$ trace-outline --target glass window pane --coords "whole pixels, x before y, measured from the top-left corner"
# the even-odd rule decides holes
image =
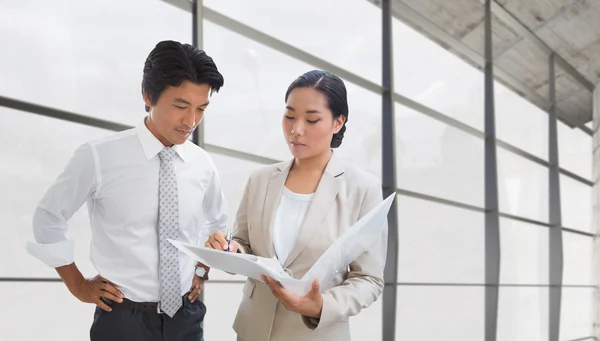
[[[549,292],[548,288],[516,287],[501,287],[499,293],[498,321],[497,338],[498,341],[543,341],[548,340],[548,326]]]
[[[504,218],[500,218],[501,260],[500,282],[504,284],[547,284],[549,280],[549,254],[548,250],[549,246],[549,228]]]
[[[330,0],[325,2],[317,0],[290,1],[264,0],[253,1],[237,0],[222,1],[218,0],[204,0],[204,5],[234,19],[298,48],[378,84],[381,84],[381,10],[373,4],[363,0]],[[205,40],[211,36],[205,34]]]
[[[243,296],[242,291],[244,284],[238,283],[228,283],[224,284],[207,281],[204,287],[204,296],[203,301],[208,309],[203,322],[204,334],[204,340],[236,340],[236,334],[232,327],[238,308]]]
[[[158,42],[165,39],[172,39],[190,43],[192,31],[192,15],[163,1],[148,1],[144,0],[124,1],[114,0],[100,1],[91,8],[88,2],[62,0],[52,1],[36,0],[32,1],[12,1],[10,5],[0,4],[0,29],[3,33],[0,39],[1,46],[11,46],[0,53],[0,91],[1,95],[90,116],[133,125],[139,123],[145,115],[141,92],[142,71],[147,55]]]
[[[81,302],[73,296],[62,282],[0,282],[0,290],[3,294],[0,300],[0,317],[2,321],[2,340],[35,340],[54,341],[77,340],[90,340],[89,332],[93,319],[95,305]]]
[[[563,276],[563,284],[568,285],[592,285],[594,282],[592,275],[594,273],[593,268],[594,253],[593,252],[594,242],[592,237],[585,236],[567,232],[565,231],[562,236],[563,240],[563,265],[564,269]]]
[[[398,195],[397,197],[399,237],[398,282],[471,283],[484,283],[484,214],[424,200]]]
[[[592,225],[592,187],[566,176],[560,174],[560,187],[562,222],[562,226],[587,232],[593,232]]]
[[[510,90],[500,83],[495,80],[495,107],[496,129],[497,138],[544,160],[548,160],[548,124],[549,118],[548,114],[537,107],[521,96]]]
[[[465,62],[457,56],[424,36],[399,20],[392,20],[393,31],[394,67],[394,86],[396,92],[477,129],[483,132],[484,86],[484,74]]]
[[[78,146],[90,140],[98,139],[112,132],[65,121],[22,112],[0,107],[0,115],[3,127],[0,136],[0,151],[3,160],[0,164],[0,187],[2,191],[0,198],[0,219],[7,228],[0,228],[0,273],[0,277],[57,277],[56,271],[28,254],[25,249],[26,242],[33,239],[32,220],[35,209],[47,190],[63,170]],[[75,259],[83,275],[96,275],[95,271],[89,259],[89,243],[92,235],[85,203],[69,222],[68,236],[76,241],[75,250]]]
[[[596,297],[594,288],[563,288],[561,298],[562,298],[560,320],[560,340],[572,340],[593,335],[593,329],[595,313],[594,309]]]
[[[414,340],[425,341],[454,340],[475,341],[484,340],[484,287],[443,287],[433,286],[429,287],[417,286],[398,286],[396,325],[396,341]]]
[[[218,94],[213,95],[205,117],[205,142],[211,144],[279,160],[284,160],[290,158],[281,127],[282,116],[285,108],[284,96],[288,86],[295,78],[313,67],[291,58],[205,20],[204,25],[204,46],[212,55],[216,61],[220,61],[219,68],[225,79],[225,84]]]
[[[593,144],[592,137],[581,130],[571,128],[560,122],[558,124],[558,129],[559,163],[561,168],[568,170],[588,180],[592,180],[592,170]]]
[[[226,80],[226,84],[219,94],[214,95],[207,113],[205,131],[207,143],[280,160],[287,160],[291,158],[281,127],[285,106],[284,96],[289,84],[302,74],[315,68],[310,66],[211,23],[205,22],[205,46],[220,63],[220,67]],[[337,151],[341,157],[380,177],[381,169],[381,97],[346,81],[350,111],[346,132],[342,145]]]
[[[395,105],[395,129],[397,177],[397,182],[399,188],[480,207],[483,207],[484,181],[484,167],[483,140],[440,122],[425,115],[398,104]]]
[[[498,186],[499,208],[501,212],[510,214],[543,222],[548,222],[548,178],[549,174],[548,169],[502,148],[497,148],[498,176]]]

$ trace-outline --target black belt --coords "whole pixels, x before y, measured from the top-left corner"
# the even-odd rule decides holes
[[[140,312],[152,312],[160,314],[164,313],[160,308],[160,302],[135,302],[128,299],[124,298],[122,302],[118,302],[109,300],[102,297],[101,299],[108,305],[112,307],[112,308],[128,310],[134,310]]]
[[[146,312],[163,313],[159,308],[158,302],[134,302],[125,298],[122,303],[116,302],[112,302],[112,308],[131,310],[135,310],[141,312]]]

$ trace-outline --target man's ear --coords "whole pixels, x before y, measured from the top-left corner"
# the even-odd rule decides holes
[[[151,107],[153,106],[149,97],[146,91],[143,91],[143,99],[146,106]]]

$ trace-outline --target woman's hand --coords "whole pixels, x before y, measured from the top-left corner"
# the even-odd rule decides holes
[[[214,249],[223,251],[229,248],[228,252],[238,252],[239,248],[239,244],[233,240],[230,241],[229,246],[225,237],[225,235],[222,231],[218,230],[209,236],[209,237],[205,244],[206,247]]]
[[[322,295],[319,289],[319,285],[318,280],[314,280],[310,291],[305,296],[301,297],[292,294],[281,286],[277,281],[270,277],[262,275],[261,276],[275,297],[283,304],[285,308],[291,311],[296,312],[307,317],[320,318],[322,310],[323,300]]]

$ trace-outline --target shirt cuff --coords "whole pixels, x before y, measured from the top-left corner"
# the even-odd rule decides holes
[[[29,254],[37,258],[47,265],[54,268],[70,264],[74,262],[74,255],[75,243],[71,240],[66,240],[55,243],[47,244],[42,244],[30,241],[26,245],[26,249]]]

